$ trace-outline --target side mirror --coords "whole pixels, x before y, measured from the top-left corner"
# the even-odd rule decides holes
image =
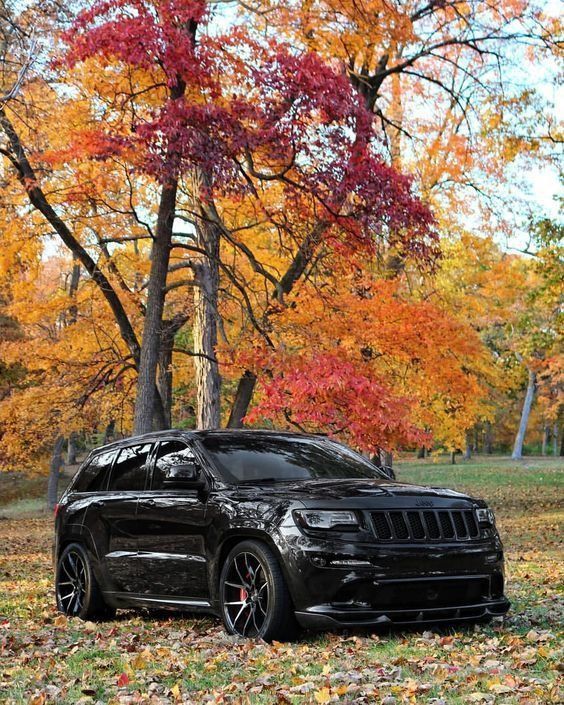
[[[174,465],[168,465],[164,470],[163,486],[169,488],[201,488],[205,486],[205,481],[200,472],[200,465],[196,461],[192,462],[186,462]]]

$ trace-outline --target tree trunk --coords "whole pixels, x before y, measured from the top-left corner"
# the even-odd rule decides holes
[[[530,413],[534,396],[536,383],[536,374],[533,370],[529,369],[528,374],[528,383],[522,411],[521,418],[518,431],[516,435],[512,456],[512,459],[521,459],[524,440],[527,428]]]
[[[219,262],[220,234],[219,229],[213,224],[203,222],[197,226],[198,240],[198,247],[205,250],[206,254],[193,263],[195,284],[194,291],[194,313],[193,332],[197,397],[196,427],[200,429],[214,429],[220,427],[220,376],[216,356],[218,317]]]
[[[550,427],[548,423],[543,423],[542,445],[541,452],[542,456],[546,456],[549,442],[550,438]]]
[[[58,497],[58,485],[61,467],[63,465],[62,454],[65,440],[63,436],[58,436],[55,442],[51,460],[47,491],[47,503],[50,510],[54,510]]]
[[[393,468],[393,454],[390,452],[380,448],[379,454],[380,458],[380,465],[386,467]]]
[[[178,332],[186,322],[189,316],[178,314],[173,319],[163,322],[158,367],[157,384],[162,403],[166,428],[170,428],[172,424],[173,379],[172,362],[175,337]]]
[[[67,448],[67,465],[75,465],[77,461],[76,456],[77,449],[76,448],[76,442],[77,436],[76,432],[71,432],[68,439]]]
[[[473,435],[473,439],[472,446],[471,450],[476,454],[479,453],[480,430],[480,428],[477,423],[474,428]]]
[[[103,445],[107,444],[112,440],[115,432],[115,420],[112,419],[107,425],[104,432]]]
[[[471,429],[466,432],[465,458],[465,460],[470,460],[472,456],[472,444],[473,438]]]
[[[491,455],[493,452],[493,429],[490,421],[486,422],[485,435],[485,453]]]
[[[553,434],[552,438],[553,446],[553,456],[557,458],[558,452],[559,429],[559,425],[556,421],[553,426]]]
[[[151,254],[151,263],[146,310],[141,347],[139,372],[135,405],[135,433],[140,434],[152,431],[154,413],[156,417],[157,430],[166,428],[167,426],[163,405],[158,409],[156,402],[156,376],[161,340],[162,316],[163,315],[173,224],[175,213],[177,190],[177,182],[173,181],[164,185],[162,189],[156,231]]]
[[[243,425],[243,419],[246,414],[252,398],[257,379],[255,374],[248,370],[240,377],[227,426],[229,428],[241,428]]]
[[[72,302],[71,306],[69,307],[68,318],[68,324],[71,325],[76,323],[78,316],[78,308],[76,302],[76,295],[80,280],[81,269],[79,261],[75,254],[73,254],[73,264],[69,287],[69,297]]]
[[[157,388],[156,376],[161,339],[162,319],[166,294],[166,286],[176,206],[178,186],[178,178],[176,174],[164,183],[161,190],[156,229],[151,252],[151,265],[139,366],[134,425],[136,435],[152,431],[154,417],[157,430],[167,428],[165,410]],[[185,94],[186,84],[178,75],[176,82],[171,88],[170,101],[176,101]],[[169,142],[166,154],[166,160],[169,164],[174,156],[174,145]],[[188,29],[194,43],[197,25],[193,22]]]
[[[171,335],[171,329],[167,328],[162,331],[158,365],[158,372],[157,383],[162,402],[165,427],[169,429],[172,425],[172,385],[173,381],[172,364],[172,355],[174,340],[174,334]]]
[[[451,451],[450,457],[451,461],[451,465],[456,465],[456,451],[454,450],[455,451]]]

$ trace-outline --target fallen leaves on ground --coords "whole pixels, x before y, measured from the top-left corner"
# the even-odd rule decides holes
[[[554,511],[539,510],[536,515],[501,512],[500,524],[508,551],[508,592],[514,607],[505,622],[460,629],[367,633],[306,634],[300,642],[289,644],[246,641],[226,635],[216,619],[160,613],[119,612],[117,619],[104,623],[82,622],[55,613],[50,558],[51,524],[49,519],[0,520],[1,573],[0,630],[0,702],[10,705],[65,705],[166,705],[196,703],[269,704],[332,703],[393,705],[403,703],[478,703],[500,705],[562,702],[562,668],[561,627],[564,610],[558,591],[563,572],[555,527],[561,527],[562,516]]]

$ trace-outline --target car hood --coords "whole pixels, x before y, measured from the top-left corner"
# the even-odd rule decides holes
[[[422,508],[444,506],[454,507],[467,506],[469,502],[476,503],[470,496],[448,489],[410,484],[375,478],[374,479],[334,480],[313,480],[255,485],[244,488],[252,493],[259,493],[263,500],[268,497],[300,500],[307,506],[333,508],[346,506],[352,508],[391,507],[418,507]]]

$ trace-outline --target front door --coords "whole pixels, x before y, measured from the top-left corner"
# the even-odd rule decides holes
[[[139,526],[139,565],[141,588],[140,592],[145,595],[170,601],[207,602],[209,595],[205,547],[206,515],[206,496],[198,489],[166,489],[163,480],[168,465],[191,461],[195,456],[186,442],[172,439],[160,441],[155,456],[151,489],[142,493],[139,502],[137,515]]]

